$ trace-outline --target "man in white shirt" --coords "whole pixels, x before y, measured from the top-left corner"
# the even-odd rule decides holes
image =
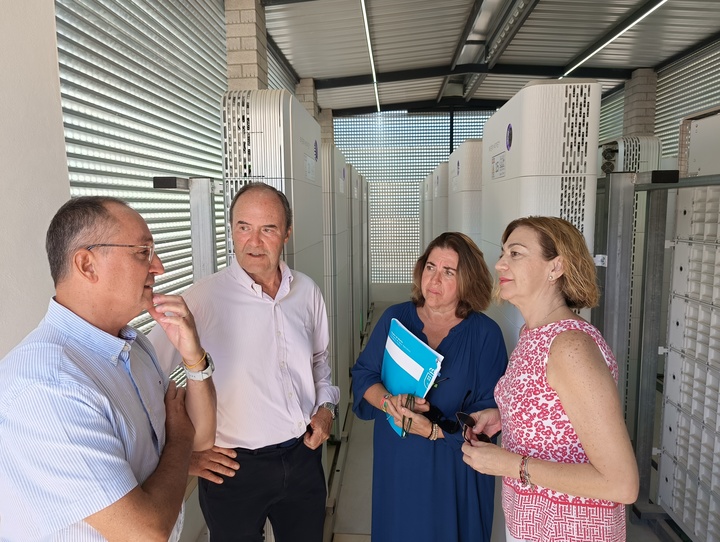
[[[326,489],[321,460],[321,445],[328,437],[339,399],[339,389],[331,384],[327,350],[329,338],[326,311],[319,287],[307,276],[290,268],[279,258],[291,232],[292,216],[288,200],[279,190],[262,183],[251,183],[240,188],[229,209],[236,257],[227,268],[194,284],[183,296],[194,315],[202,343],[213,352],[216,367],[215,382],[218,398],[218,417],[215,447],[192,456],[191,473],[201,477],[199,488],[200,502],[213,542],[261,542],[265,520],[269,518],[277,542],[321,541],[325,514]],[[160,330],[153,330],[150,336],[163,365],[172,365],[177,356]]]

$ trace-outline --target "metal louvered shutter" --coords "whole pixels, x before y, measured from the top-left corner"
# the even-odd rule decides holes
[[[601,105],[600,119],[599,140],[601,143],[612,139],[621,137],[623,135],[624,119],[624,90],[621,90],[603,99]]]
[[[655,132],[661,140],[663,157],[678,156],[678,138],[680,121],[684,117],[716,105],[720,104],[720,40],[658,71]]]
[[[279,57],[274,47],[269,46],[267,50],[268,70],[268,88],[273,89],[286,89],[295,96],[298,81],[294,74],[289,71]]]
[[[107,195],[121,198],[142,214],[149,226],[166,271],[157,281],[158,292],[180,293],[193,282],[190,236],[190,208],[188,193],[153,189],[152,177],[163,176],[222,178],[222,148],[220,115],[221,97],[226,88],[226,66],[224,4],[221,0],[201,0],[160,3],[148,0],[55,0],[62,103],[71,195]],[[218,196],[216,207],[218,262],[225,262],[224,218],[222,198]],[[153,325],[149,316],[141,316],[132,323],[145,332]]]

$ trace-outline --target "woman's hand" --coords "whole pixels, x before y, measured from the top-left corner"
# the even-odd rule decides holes
[[[497,445],[486,443],[479,441],[472,441],[472,443],[465,442],[462,447],[463,457],[463,461],[473,469],[483,474],[498,476],[504,476],[518,478],[521,456],[510,452]]]
[[[490,408],[470,414],[477,421],[471,431],[476,435],[483,433],[489,437],[495,436],[502,428],[500,414],[498,408]]]
[[[429,438],[432,431],[432,422],[421,413],[428,412],[430,405],[425,399],[415,398],[414,409],[405,408],[405,404],[408,396],[402,393],[401,395],[393,397],[393,401],[396,397],[399,401],[392,403],[394,423],[399,427],[403,428],[403,420],[408,434],[415,434],[425,438]],[[437,435],[442,438],[441,434]],[[390,407],[388,411],[390,414]]]

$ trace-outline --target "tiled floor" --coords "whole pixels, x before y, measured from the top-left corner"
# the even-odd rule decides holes
[[[352,422],[351,430],[347,444],[349,448],[339,495],[332,542],[370,542],[371,510],[372,454],[372,423],[355,418]],[[659,542],[662,540],[647,526],[628,523],[627,532],[627,542]],[[496,511],[491,542],[505,542],[504,532],[505,526],[499,496],[500,484],[496,484]]]
[[[370,542],[371,514],[372,452],[372,423],[354,418],[345,424],[349,429],[347,457],[342,474],[342,481],[338,497],[334,521],[333,537],[332,542]],[[661,541],[648,526],[628,523],[627,542],[657,542]],[[505,538],[504,534],[505,526],[499,496],[500,484],[496,484],[495,520],[491,542],[504,542]],[[375,306],[374,318],[377,319],[386,306]]]

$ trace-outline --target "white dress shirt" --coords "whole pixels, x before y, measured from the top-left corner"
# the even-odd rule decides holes
[[[195,319],[202,346],[210,353],[215,365],[214,379],[218,405],[216,445],[223,447],[255,449],[289,440],[304,434],[311,417],[323,402],[339,403],[339,388],[331,385],[330,368],[328,361],[328,325],[325,304],[319,288],[309,277],[291,269],[281,260],[281,284],[275,299],[267,296],[233,258],[231,265],[192,286],[183,295]],[[149,335],[164,369],[171,369],[182,361],[159,325]]]

